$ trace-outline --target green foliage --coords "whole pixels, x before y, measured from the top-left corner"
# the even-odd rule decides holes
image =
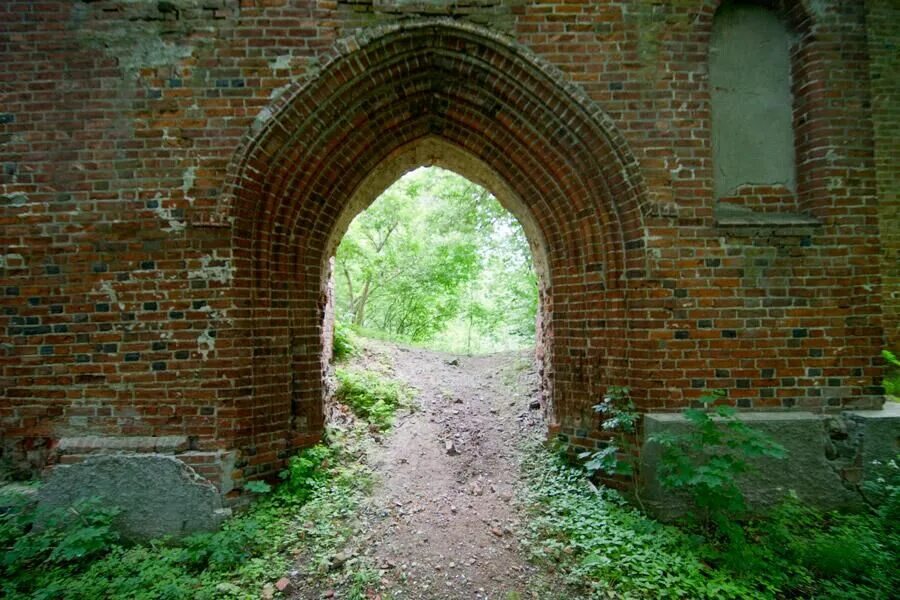
[[[264,481],[251,481],[244,484],[243,489],[250,492],[258,494],[264,494],[269,493],[272,489],[271,485]]]
[[[589,487],[583,470],[569,466],[564,458],[536,446],[529,451],[523,466],[527,488],[522,502],[527,513],[525,536],[533,561],[557,568],[574,591],[567,597],[590,598],[667,598],[716,599],[817,598],[862,600],[893,597],[900,586],[900,571],[897,567],[899,524],[887,501],[898,482],[897,466],[885,465],[894,475],[879,482],[879,509],[872,514],[847,515],[817,511],[790,497],[763,518],[747,521],[740,530],[740,543],[696,535],[691,531],[653,521],[625,503],[614,491],[602,488],[596,492]]]
[[[350,327],[339,321],[335,321],[334,325],[333,346],[333,354],[334,360],[339,362],[347,359],[357,353],[356,345],[353,341]]]
[[[747,538],[756,542],[753,546],[748,545],[742,555],[754,557],[752,561],[731,559],[731,568],[763,581],[780,596],[864,599],[890,597],[893,590],[900,589],[900,571],[896,569],[898,533],[895,526],[872,514],[844,514],[818,511],[804,504],[794,496],[790,496],[766,518],[752,521],[746,527]]]
[[[205,570],[222,571],[233,570],[263,550],[265,541],[261,534],[261,525],[255,518],[234,520],[219,531],[211,533],[198,533],[185,538],[181,543],[181,552],[177,556],[177,561],[193,573],[199,573]]]
[[[590,476],[600,473],[612,476],[623,475],[631,476],[635,474],[634,462],[637,457],[631,437],[635,434],[639,416],[636,407],[630,397],[630,391],[628,387],[610,386],[601,403],[593,406],[595,412],[602,415],[601,428],[612,434],[612,441],[600,450],[579,453],[578,457],[585,461],[583,466]]]
[[[127,547],[120,545],[112,525],[116,513],[93,502],[78,503],[73,509],[39,516],[30,504],[11,505],[7,501],[0,513],[0,547],[3,551],[0,575],[0,597],[16,600],[94,600],[102,598],[197,600],[256,599],[263,584],[283,575],[290,561],[288,547],[309,555],[316,568],[321,567],[337,546],[348,542],[354,532],[347,524],[371,484],[371,478],[359,461],[359,434],[331,430],[332,446],[315,446],[296,455],[282,474],[285,483],[256,502],[246,513],[227,521],[218,532],[195,534],[180,540],[162,540]]]
[[[396,410],[411,401],[411,392],[407,387],[397,382],[389,380],[372,371],[357,371],[339,368],[334,371],[339,384],[336,393],[336,399],[350,407],[356,415],[366,420],[376,427],[383,430],[391,426]]]
[[[536,447],[529,452],[523,465],[527,488],[524,502],[527,513],[525,533],[532,559],[540,564],[557,567],[574,591],[571,597],[597,599],[615,597],[642,598],[756,598],[754,587],[709,568],[696,551],[697,542],[676,528],[658,523],[633,509],[614,491],[602,488],[597,493],[591,489],[581,468],[569,466],[563,458]]]
[[[90,559],[103,554],[118,541],[118,535],[112,525],[118,511],[102,507],[97,499],[81,500],[66,510],[59,509],[47,512],[40,512],[24,505],[8,509],[0,515],[0,543],[4,549],[2,564],[4,577],[15,578],[25,575],[34,570],[67,565]]]
[[[328,479],[328,473],[326,469],[328,462],[333,456],[333,452],[329,447],[322,444],[317,445],[303,450],[295,456],[289,459],[287,468],[280,473],[283,483],[279,488],[276,496],[280,501],[301,504],[305,503]]]
[[[875,475],[865,482],[863,486],[866,498],[872,507],[882,529],[886,532],[890,551],[896,556],[900,556],[900,454],[884,464],[874,460],[870,466]]]
[[[895,353],[886,349],[882,351],[882,356],[888,366],[887,373],[884,379],[884,385],[886,394],[893,396],[900,396],[900,361]]]
[[[380,576],[377,570],[370,568],[365,568],[353,573],[351,577],[352,585],[349,592],[348,600],[367,600],[372,597],[369,592],[378,587],[380,583]]]
[[[649,438],[664,448],[659,470],[659,481],[667,489],[688,492],[698,509],[700,522],[705,526],[716,525],[723,533],[739,535],[739,531],[731,526],[734,520],[743,516],[746,511],[745,499],[737,483],[738,477],[752,469],[748,459],[761,457],[784,458],[786,450],[763,433],[750,427],[739,419],[735,408],[713,404],[726,398],[724,390],[714,390],[700,398],[705,408],[684,410],[684,415],[693,427],[688,432],[679,434],[657,434]]]
[[[400,179],[353,221],[335,255],[336,316],[354,327],[399,340],[430,344],[455,351],[517,347],[534,342],[537,287],[527,240],[517,221],[484,189],[450,172],[432,168],[418,170]]]

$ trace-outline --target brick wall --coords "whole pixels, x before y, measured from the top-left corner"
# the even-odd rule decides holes
[[[867,25],[870,56],[872,112],[875,136],[875,158],[880,214],[880,233],[883,246],[884,288],[883,302],[888,346],[895,350],[900,346],[900,164],[897,159],[900,155],[900,4],[887,0],[868,0],[867,5]]]
[[[707,50],[717,3],[711,0],[592,2],[211,0],[54,2],[12,0],[0,4],[0,278],[0,422],[5,457],[38,465],[54,460],[60,438],[182,435],[189,456],[213,457],[238,450],[228,482],[273,474],[291,450],[316,440],[322,429],[322,339],[327,336],[327,249],[355,194],[381,165],[434,139],[434,154],[421,160],[505,183],[533,226],[532,240],[547,257],[542,313],[543,357],[554,429],[585,445],[598,435],[591,407],[608,384],[629,384],[646,410],[674,410],[692,403],[706,387],[724,387],[742,409],[828,409],[879,404],[879,352],[886,330],[896,332],[896,270],[880,244],[896,254],[897,242],[885,220],[896,201],[891,125],[896,106],[888,89],[894,51],[869,64],[869,51],[889,47],[897,38],[884,24],[887,4],[830,2],[794,3],[783,13],[799,40],[792,52],[798,191],[773,211],[759,205],[768,190],[752,185],[736,204],[757,212],[720,212],[713,197]],[[882,295],[892,299],[882,323]]]

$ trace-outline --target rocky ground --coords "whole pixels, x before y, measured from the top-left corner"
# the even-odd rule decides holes
[[[368,343],[366,352],[354,362],[388,372],[417,390],[417,409],[399,417],[394,428],[373,451],[370,459],[378,481],[371,501],[360,518],[367,524],[359,540],[346,549],[340,560],[358,557],[377,569],[381,579],[378,593],[368,593],[370,598],[413,599],[485,599],[552,598],[550,577],[527,562],[516,532],[519,517],[513,503],[519,477],[518,448],[526,437],[540,435],[543,430],[541,412],[537,403],[538,382],[528,353],[508,353],[479,357],[456,356],[380,343]],[[347,593],[335,589],[296,590],[294,598],[347,598]]]

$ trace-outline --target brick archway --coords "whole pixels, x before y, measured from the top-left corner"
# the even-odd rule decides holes
[[[230,167],[231,182],[213,219],[230,223],[239,310],[235,312],[233,333],[250,350],[252,361],[238,375],[246,384],[235,402],[235,445],[269,457],[317,438],[323,427],[323,348],[328,258],[351,218],[406,169],[429,163],[442,164],[493,190],[522,221],[543,264],[543,313],[546,377],[552,381],[552,422],[574,432],[590,422],[591,406],[604,386],[627,381],[625,366],[629,345],[626,310],[628,280],[644,275],[644,234],[640,207],[644,194],[637,164],[609,119],[576,87],[566,83],[562,75],[510,41],[479,28],[448,21],[427,21],[382,29],[342,41],[319,73],[284,93],[273,106],[265,110]]]
[[[322,258],[320,290],[326,297],[327,306],[323,324],[323,373],[327,371],[333,342],[333,258],[344,235],[355,217],[367,208],[392,184],[405,174],[419,167],[438,166],[456,173],[488,190],[518,221],[522,227],[528,242],[538,282],[539,306],[536,327],[536,359],[539,365],[544,399],[552,398],[552,378],[546,367],[552,363],[549,353],[553,348],[552,320],[553,316],[549,258],[543,232],[530,211],[510,185],[488,165],[471,153],[439,137],[426,136],[396,150],[367,175],[344,206],[329,237]],[[553,405],[549,404],[544,407],[552,411]]]

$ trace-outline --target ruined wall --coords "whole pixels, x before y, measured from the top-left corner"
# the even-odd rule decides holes
[[[741,186],[763,185],[782,186],[788,194],[796,190],[796,174],[790,51],[791,37],[787,23],[774,11],[756,4],[730,4],[722,7],[715,20],[709,51],[709,76],[713,154],[714,194],[718,200],[739,193]]]
[[[894,350],[900,348],[900,160],[900,53],[900,5],[889,0],[870,0],[866,2],[868,38],[871,63],[872,108],[875,136],[875,158],[880,214],[880,233],[883,246],[882,258],[884,269],[883,285],[885,290],[883,302],[885,317],[887,345]]]
[[[285,281],[237,277],[254,248],[271,247],[274,256],[290,248],[269,241],[290,237],[277,220],[248,232],[219,209],[223,193],[237,181],[228,166],[243,162],[244,144],[267,125],[281,96],[322,74],[340,38],[358,35],[339,48],[349,56],[390,24],[444,16],[479,27],[544,62],[601,110],[613,153],[635,157],[636,173],[622,171],[623,187],[639,195],[640,214],[577,215],[561,227],[568,245],[557,251],[560,279],[551,282],[554,429],[585,446],[599,435],[590,406],[609,383],[628,383],[645,410],[674,410],[691,403],[707,387],[723,387],[740,408],[830,410],[879,405],[880,350],[886,330],[896,332],[896,267],[889,291],[882,287],[881,249],[879,234],[896,254],[896,237],[884,219],[896,205],[892,120],[896,105],[889,91],[875,91],[883,222],[879,222],[869,76],[869,48],[889,48],[896,36],[882,27],[867,39],[866,21],[888,21],[886,5],[830,1],[788,3],[778,14],[798,36],[792,54],[797,190],[753,186],[738,191],[733,208],[717,210],[714,193],[708,57],[716,0],[594,2],[314,0],[7,1],[0,4],[0,298],[0,419],[4,456],[19,465],[81,461],[87,439],[144,436],[176,438],[175,454],[229,493],[245,479],[273,474],[294,448],[316,440],[321,430],[319,346],[296,342],[297,332],[312,339],[321,334],[313,298],[305,317],[287,311]],[[561,210],[583,201],[572,182],[581,180],[585,195],[610,184],[601,168],[570,174],[546,160],[545,198],[564,193]],[[491,105],[503,91],[486,87],[465,111],[488,114],[526,139],[530,122],[504,122],[504,111]],[[599,294],[597,282],[614,274],[622,289],[601,303],[561,303],[570,285]],[[284,264],[317,276],[320,266],[304,264],[310,255],[294,251]],[[330,219],[348,194],[313,198]],[[629,258],[618,273],[590,260],[604,254]],[[888,73],[896,52],[885,51],[871,73]],[[496,156],[515,155],[513,143],[494,138]],[[578,245],[579,236],[593,226],[607,237]],[[359,124],[378,118],[362,110],[340,119]],[[352,170],[328,175],[337,183],[366,175]],[[882,294],[893,297],[887,324],[882,324]],[[321,157],[341,154],[337,145],[322,149]],[[882,76],[871,89],[884,90],[891,78]],[[326,232],[315,230],[311,244],[323,243]],[[303,144],[304,132],[283,132]],[[612,158],[593,157],[612,171]],[[464,46],[452,55],[463,66]],[[252,317],[264,304],[267,320]],[[396,93],[384,82],[381,97]]]

